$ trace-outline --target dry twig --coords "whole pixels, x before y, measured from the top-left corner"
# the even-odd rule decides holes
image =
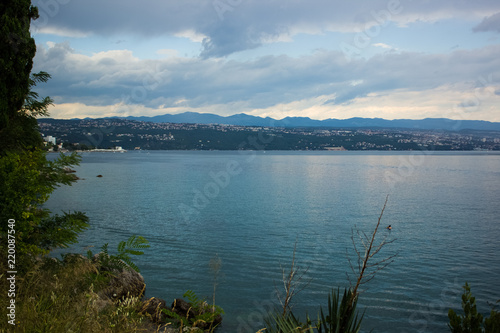
[[[356,283],[353,289],[352,297],[350,305],[359,294],[358,288],[362,285],[372,280],[378,272],[394,261],[394,258],[397,254],[392,255],[381,260],[371,263],[371,259],[381,251],[383,247],[395,241],[395,239],[387,240],[387,234],[384,238],[378,245],[375,242],[376,235],[378,230],[387,204],[389,195],[387,195],[385,202],[377,222],[377,224],[370,238],[364,232],[360,232],[356,227],[356,233],[360,240],[363,247],[361,251],[354,240],[354,231],[353,229],[351,237],[357,257],[357,268],[355,268],[351,260],[348,258],[351,270],[355,276],[357,275]],[[348,274],[349,281],[352,285],[351,281]]]
[[[302,280],[307,272],[309,267],[302,272],[300,272],[300,267],[296,266],[296,252],[297,242],[296,240],[294,247],[292,260],[289,272],[287,274],[284,267],[280,264],[282,271],[282,279],[284,290],[284,295],[276,288],[278,299],[283,308],[282,316],[285,317],[287,311],[291,311],[292,307],[291,303],[294,296],[295,296],[305,288],[309,285],[310,281],[304,284],[303,285]]]

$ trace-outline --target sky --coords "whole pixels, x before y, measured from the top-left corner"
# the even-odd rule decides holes
[[[40,95],[53,97],[55,104],[48,110],[52,118],[74,118],[120,116],[151,116],[187,112],[211,113],[225,116],[242,113],[278,119],[288,117],[309,117],[313,119],[345,119],[355,117],[398,119],[446,118],[461,120],[483,120],[500,122],[500,1],[496,0],[308,0],[140,0],[33,0],[41,16],[30,26],[37,45],[34,71],[47,71],[52,77],[50,81],[35,88]]]

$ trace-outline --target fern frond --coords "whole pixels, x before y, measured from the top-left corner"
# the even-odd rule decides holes
[[[181,323],[185,326],[188,326],[189,322],[187,318],[185,317],[183,317],[169,309],[165,308],[164,307],[161,311],[168,317],[173,319]]]
[[[126,241],[122,241],[119,243],[117,248],[118,254],[116,258],[124,262],[133,269],[138,272],[140,272],[138,267],[131,259],[130,255],[143,255],[144,251],[139,250],[142,249],[149,248],[150,246],[148,241],[144,237],[140,236],[133,235]]]
[[[196,307],[203,301],[199,299],[193,290],[189,290],[184,293],[183,297],[186,297],[191,304],[195,307]]]
[[[140,272],[140,271],[137,265],[129,258],[123,258],[122,261],[134,270],[138,272]]]
[[[102,251],[105,255],[109,255],[108,252],[108,243],[105,243],[101,248],[101,253]]]
[[[144,253],[144,251],[134,250],[130,249],[126,249],[124,252],[128,254],[135,255],[143,255]]]
[[[118,254],[119,253],[120,253],[124,251],[127,245],[128,244],[124,241],[120,241],[117,247]]]
[[[136,248],[134,249],[140,248],[144,249],[145,248],[150,248],[149,243],[144,237],[140,236],[133,236],[129,238],[129,244],[128,244],[130,248]]]

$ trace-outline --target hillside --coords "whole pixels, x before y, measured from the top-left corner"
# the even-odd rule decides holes
[[[218,124],[161,123],[113,118],[100,119],[70,120],[39,119],[41,133],[46,137],[56,138],[57,144],[63,144],[64,148],[73,149],[106,148],[121,147],[128,150],[134,149],[151,150],[423,150],[500,150],[500,132],[471,130],[453,131],[386,128],[360,128],[275,127],[230,125]]]
[[[225,117],[213,114],[188,112],[177,114],[168,114],[150,117],[125,117],[121,119],[161,123],[186,123],[209,124],[222,124],[244,126],[288,127],[322,127],[345,128],[356,128],[360,127],[369,128],[402,128],[415,129],[438,130],[457,131],[466,129],[475,130],[500,131],[500,123],[477,120],[455,120],[444,118],[429,118],[417,120],[407,119],[401,119],[389,120],[378,118],[361,118],[316,120],[306,117],[289,117],[279,120],[267,117],[265,118],[253,116],[245,114],[238,114]]]

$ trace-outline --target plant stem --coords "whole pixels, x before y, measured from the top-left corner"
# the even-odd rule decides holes
[[[378,230],[383,214],[387,204],[389,195],[387,195],[381,212],[376,226],[371,238],[371,240],[367,249],[366,250],[365,255],[363,260],[363,264],[361,269],[355,286],[353,290],[351,298],[349,302],[349,308],[351,308],[355,298],[357,297],[357,291],[362,281],[367,266],[369,258],[370,260],[372,248],[374,243],[376,234]]]

